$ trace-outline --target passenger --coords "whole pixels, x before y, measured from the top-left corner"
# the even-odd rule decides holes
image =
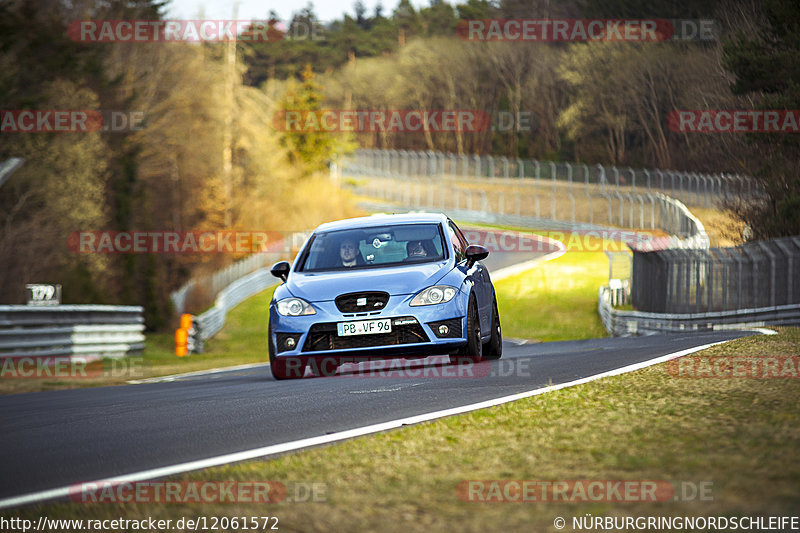
[[[406,246],[407,250],[407,259],[421,259],[429,256],[424,246],[422,241],[416,240],[418,241],[409,241]]]

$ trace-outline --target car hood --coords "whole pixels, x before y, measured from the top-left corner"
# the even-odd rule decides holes
[[[334,300],[337,295],[362,291],[384,291],[392,295],[400,295],[413,294],[439,281],[452,267],[447,260],[438,262],[404,266],[346,271],[304,273],[291,272],[286,288],[295,296],[310,301],[323,301]]]

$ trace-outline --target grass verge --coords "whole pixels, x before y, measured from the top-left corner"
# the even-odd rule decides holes
[[[607,282],[608,261],[602,252],[568,252],[560,257],[540,264],[531,270],[495,283],[504,335],[511,338],[522,338],[543,341],[569,340],[604,337],[608,335],[602,324],[596,308],[598,287]]]
[[[509,338],[517,338],[538,341],[576,340],[609,336],[597,312],[597,289],[608,282],[608,258],[602,250],[619,250],[625,247],[618,242],[597,238],[587,240],[585,236],[564,232],[540,231],[501,225],[485,225],[485,227],[503,231],[511,231],[544,235],[551,239],[555,238],[567,246],[567,252],[557,258],[539,263],[532,269],[494,283],[498,298],[498,304],[504,335]],[[461,226],[467,227],[475,225],[468,222],[462,222]],[[578,246],[575,242],[584,243],[585,247]]]
[[[706,516],[795,515],[800,501],[800,465],[795,459],[800,440],[800,382],[796,379],[686,379],[673,376],[664,364],[475,412],[268,460],[236,464],[182,476],[175,480],[277,481],[290,486],[299,480],[323,485],[325,503],[229,504],[54,504],[21,509],[12,515],[36,520],[38,516],[81,518],[151,517],[169,519],[200,516],[278,516],[281,531],[499,531],[555,531],[554,518],[564,516],[571,531],[573,516]],[[570,502],[484,503],[460,499],[457,489],[464,480],[665,480],[680,488],[686,498],[659,502]],[[800,329],[783,327],[778,335],[743,338],[694,355],[737,356],[800,355]],[[685,488],[704,487],[704,494],[693,493]]]

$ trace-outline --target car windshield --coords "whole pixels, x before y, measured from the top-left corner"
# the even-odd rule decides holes
[[[325,232],[316,234],[298,270],[304,272],[372,268],[437,261],[445,258],[442,234],[439,224],[402,224]]]

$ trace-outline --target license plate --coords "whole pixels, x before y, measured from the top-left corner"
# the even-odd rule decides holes
[[[363,335],[368,334],[379,334],[391,332],[391,319],[379,319],[375,320],[369,320],[337,323],[337,332],[339,336]]]

